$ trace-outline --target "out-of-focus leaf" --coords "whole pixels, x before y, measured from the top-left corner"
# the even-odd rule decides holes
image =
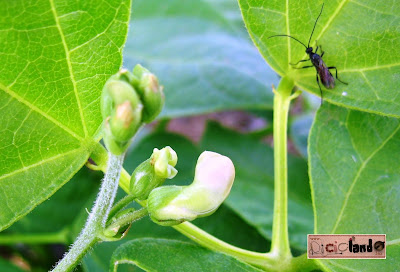
[[[246,36],[244,26],[238,23],[239,10],[236,2],[227,0],[215,2],[204,0],[185,1],[175,0],[139,0],[133,2],[133,14],[129,37],[124,53],[125,65],[131,68],[137,63],[141,63],[157,74],[165,88],[166,98],[166,104],[162,113],[161,117],[172,117],[232,109],[263,108],[272,108],[272,92],[270,88],[272,83],[277,83],[278,77],[265,63],[262,58]]]
[[[24,272],[24,270],[5,260],[1,258],[0,259],[0,267],[2,271],[11,272]]]
[[[110,271],[118,272],[118,265],[125,263],[135,265],[147,271],[188,271],[186,272],[199,271],[261,271],[253,267],[243,263],[232,257],[206,249],[195,244],[172,240],[160,239],[139,239],[128,242],[117,248],[112,257],[110,267]]]
[[[296,148],[301,154],[304,158],[308,157],[307,151],[308,143],[308,137],[311,126],[314,119],[314,115],[312,114],[306,114],[299,116],[294,118],[294,119],[290,126],[290,135],[293,142]]]
[[[225,203],[243,218],[247,222],[259,230],[266,238],[270,239],[271,237],[273,210],[273,177],[274,173],[273,166],[273,150],[266,145],[254,139],[250,136],[243,135],[223,128],[215,124],[211,123],[208,128],[201,144],[202,149],[218,152],[231,158],[235,166],[236,172],[235,181],[230,194]],[[304,160],[289,156],[289,229],[290,241],[292,246],[302,250],[306,250],[306,234],[313,232],[313,219],[307,171],[307,166]]]

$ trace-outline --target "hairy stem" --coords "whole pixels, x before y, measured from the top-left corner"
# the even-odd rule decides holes
[[[124,157],[124,154],[117,156],[110,153],[106,173],[96,200],[85,226],[81,233],[68,252],[52,271],[57,272],[72,271],[76,265],[78,265],[81,259],[85,254],[98,240],[98,235],[103,231],[112,205],[116,195],[117,190]]]
[[[291,93],[294,86],[293,81],[285,77],[283,77],[276,91],[275,92],[273,113],[274,117],[273,123],[274,129],[273,133],[274,145],[274,208],[272,234],[271,250],[271,254],[282,260],[289,259],[292,257],[290,249],[288,233],[288,197],[287,174],[287,124],[290,101],[292,100]]]

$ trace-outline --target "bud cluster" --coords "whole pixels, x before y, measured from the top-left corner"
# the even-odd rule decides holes
[[[153,121],[161,111],[165,100],[162,88],[159,84],[157,78],[146,69],[139,65],[136,65],[132,73],[124,69],[111,77],[106,83],[103,89],[101,104],[101,110],[104,122],[103,137],[106,146],[109,151],[116,155],[122,154],[128,147],[131,139],[135,134],[141,125]]]

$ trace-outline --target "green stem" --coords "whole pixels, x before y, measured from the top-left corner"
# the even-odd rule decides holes
[[[322,268],[318,266],[317,259],[307,259],[307,254],[303,254],[303,255],[296,257],[291,260],[291,271],[305,271],[303,272],[309,271],[313,271],[321,269]]]
[[[113,230],[116,229],[117,231],[123,227],[132,223],[142,218],[148,214],[147,208],[144,208],[128,213],[122,216],[110,224],[105,230],[105,232],[108,232]]]
[[[45,244],[64,243],[68,243],[68,239],[67,234],[68,234],[68,230],[66,228],[58,232],[50,233],[27,234],[11,234],[1,235],[0,238],[0,244],[3,245],[8,245],[17,243],[32,244]]]
[[[239,248],[222,241],[215,237],[202,230],[189,222],[186,222],[179,225],[173,227],[178,231],[192,240],[197,243],[209,249],[227,254],[235,257],[243,261],[256,266],[266,269],[272,269],[276,264],[276,260],[272,258],[269,253],[260,253]]]
[[[55,272],[59,272],[72,271],[91,247],[99,240],[97,235],[101,234],[104,228],[116,194],[124,157],[124,154],[116,156],[109,152],[109,158],[106,173],[96,200],[85,226],[81,233],[68,252],[52,271]]]
[[[129,204],[135,200],[135,197],[131,195],[126,195],[126,196],[117,202],[112,208],[109,214],[109,219],[113,217],[115,215],[121,210]]]
[[[288,235],[288,199],[287,176],[287,124],[290,101],[292,100],[291,93],[294,86],[293,81],[283,76],[275,93],[273,110],[274,112],[273,130],[274,148],[274,208],[272,234],[271,249],[271,255],[278,257],[283,261],[291,258],[291,254]]]

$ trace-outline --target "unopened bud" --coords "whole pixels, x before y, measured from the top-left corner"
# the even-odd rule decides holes
[[[161,111],[163,107],[165,101],[165,97],[163,91],[163,87],[159,85],[158,78],[147,69],[138,64],[134,67],[133,73],[134,77],[133,84],[138,91],[139,94],[144,105],[143,116],[143,122],[149,123],[155,119]]]
[[[105,121],[104,126],[103,136],[105,144],[108,150],[114,154],[119,155],[125,151],[129,144],[130,139],[133,137],[142,122],[142,110],[143,106],[139,97],[134,88],[126,81],[134,76],[128,72],[122,71],[111,77],[106,83],[103,89],[101,104],[101,111]]]
[[[151,191],[155,188],[161,186],[166,179],[172,179],[177,174],[177,170],[174,168],[177,163],[177,156],[175,151],[170,147],[168,146],[160,150],[156,148],[154,149],[151,157],[147,160],[143,162],[136,168],[132,174],[130,184],[130,194],[139,200],[143,200],[147,199]]]
[[[197,163],[194,180],[192,184],[188,186],[166,186],[157,188],[152,191],[148,198],[148,210],[153,221],[161,225],[175,225],[185,221],[189,221],[212,214],[222,203],[228,195],[233,184],[235,174],[235,170],[232,161],[227,157],[213,152],[205,151],[200,156]]]

